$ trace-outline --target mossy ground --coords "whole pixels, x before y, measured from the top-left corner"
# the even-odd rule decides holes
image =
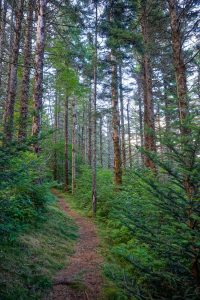
[[[47,206],[49,207],[45,216],[45,220],[41,221],[36,227],[31,226],[25,233],[19,235],[15,241],[1,244],[0,255],[0,300],[14,300],[41,299],[47,290],[51,288],[53,276],[67,264],[68,258],[73,252],[73,247],[77,234],[77,229],[72,219],[68,217],[65,213],[61,211],[57,204]]]

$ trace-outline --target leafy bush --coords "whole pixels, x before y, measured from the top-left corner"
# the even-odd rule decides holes
[[[159,168],[159,178],[143,169],[128,174],[124,181],[123,190],[118,195],[113,203],[113,208],[108,216],[110,220],[107,229],[112,247],[110,258],[110,263],[106,268],[106,274],[115,281],[117,285],[129,299],[175,299],[200,299],[200,264],[199,260],[200,246],[200,204],[199,191],[200,183],[199,142],[199,134],[193,133],[189,141],[183,142],[178,138],[172,138],[165,144],[168,148],[164,161],[157,155],[149,155]],[[125,236],[123,230],[127,231]]]
[[[48,173],[44,161],[42,157],[38,157],[33,153],[29,151],[25,147],[18,149],[16,145],[4,148],[0,148],[0,179],[1,177],[0,186],[0,234],[3,239],[11,239],[15,238],[17,232],[24,229],[29,223],[33,223],[37,217],[41,216],[45,209],[46,202],[52,198],[49,192],[49,185],[47,182]]]
[[[195,253],[200,248],[198,242],[200,238],[200,234],[198,230],[194,230],[187,225],[187,213],[188,207],[187,202],[177,196],[177,187],[174,186],[174,193],[170,195],[171,201],[167,202],[162,192],[168,190],[168,186],[159,182],[160,194],[158,193],[156,198],[154,191],[149,190],[149,184],[144,182],[136,176],[132,175],[132,179],[129,174],[129,182],[135,187],[134,192],[128,189],[120,193],[116,201],[115,207],[109,216],[112,221],[110,221],[112,240],[111,238],[112,248],[110,258],[110,263],[105,270],[107,275],[115,281],[128,297],[135,297],[135,299],[198,299],[199,295],[198,285],[192,273],[192,268],[195,246]],[[153,179],[147,178],[152,183]],[[117,229],[113,230],[115,224]],[[126,230],[126,235],[123,234]],[[143,180],[145,175],[143,173]]]

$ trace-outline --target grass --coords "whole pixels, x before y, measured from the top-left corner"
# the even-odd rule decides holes
[[[0,254],[0,300],[14,300],[41,299],[46,292],[51,288],[53,276],[66,265],[69,257],[73,252],[73,248],[74,242],[77,236],[77,228],[74,223],[73,220],[60,210],[56,204],[49,206],[44,221],[37,224],[37,227],[31,227],[23,234],[19,235],[15,241],[1,245]]]

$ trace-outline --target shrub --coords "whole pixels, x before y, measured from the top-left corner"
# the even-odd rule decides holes
[[[45,209],[46,202],[51,198],[49,191],[49,185],[47,182],[48,173],[42,157],[38,157],[33,153],[24,148],[18,149],[15,144],[6,148],[0,148],[0,179],[1,177],[0,186],[0,235],[4,239],[11,239],[15,238],[17,232],[26,228],[29,223],[33,223],[37,217],[41,216]]]

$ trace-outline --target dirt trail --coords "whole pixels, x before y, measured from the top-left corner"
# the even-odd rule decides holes
[[[83,300],[93,300],[100,299],[100,293],[102,282],[102,278],[100,272],[102,261],[102,257],[97,253],[97,249],[99,242],[96,232],[95,226],[93,222],[87,218],[81,216],[71,209],[64,199],[60,195],[57,191],[53,193],[59,198],[59,202],[60,206],[68,215],[72,217],[79,228],[79,236],[78,241],[75,247],[75,252],[71,257],[68,266],[64,269],[59,272],[55,278],[53,288],[50,294],[46,298],[46,300],[74,300],[78,299]]]

